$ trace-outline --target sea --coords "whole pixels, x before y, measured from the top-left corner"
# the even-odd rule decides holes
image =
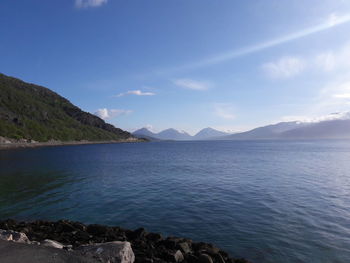
[[[209,242],[228,252],[233,257],[243,257],[255,263],[295,263],[302,262],[325,263],[350,263],[350,141],[332,140],[315,140],[311,141],[194,141],[105,144],[65,146],[4,150],[0,150],[0,220],[11,218],[22,220],[34,220],[39,219],[52,220],[67,219],[90,223],[106,224],[131,229],[142,227],[151,232],[158,232],[167,235],[191,238],[195,241]]]

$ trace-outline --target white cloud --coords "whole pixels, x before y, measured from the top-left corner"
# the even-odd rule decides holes
[[[104,120],[110,119],[121,115],[126,115],[131,113],[133,111],[129,110],[117,109],[113,109],[101,108],[103,109],[98,109],[94,114]]]
[[[231,120],[235,119],[236,116],[235,115],[233,112],[233,107],[231,104],[223,103],[216,103],[214,106],[214,112],[216,116],[224,119]]]
[[[150,92],[143,92],[140,90],[132,90],[130,91],[126,91],[128,92],[121,93],[115,96],[116,97],[120,97],[128,95],[144,96],[153,96],[157,94]]]
[[[107,0],[75,0],[75,6],[79,8],[96,7],[98,7],[102,5],[107,3],[109,1]]]
[[[325,71],[333,71],[336,66],[336,59],[333,52],[324,52],[324,53],[317,55],[315,59],[315,65]]]
[[[304,61],[300,58],[296,57],[283,57],[278,60],[278,61],[266,63],[262,66],[263,69],[268,76],[272,78],[289,78],[299,74],[300,73],[305,69],[306,65]]]
[[[338,50],[328,51],[324,52],[316,56],[316,58],[311,58],[314,62],[315,67],[325,71],[328,72],[338,70],[348,70],[350,66],[350,44],[348,43],[345,45]]]
[[[343,99],[350,99],[350,93],[343,93],[341,94],[334,94],[333,96],[334,98]]]
[[[275,61],[266,63],[262,65],[262,68],[267,75],[272,78],[289,78],[297,75],[303,72],[309,71],[313,71],[325,73],[336,72],[347,72],[350,68],[350,43],[348,43],[343,46],[335,50],[330,50],[326,51],[306,57],[302,58],[295,56],[283,57]]]
[[[200,91],[207,90],[210,86],[209,84],[205,82],[197,81],[190,79],[177,79],[173,81],[174,84],[180,87],[188,89],[196,90]]]
[[[305,112],[309,112],[311,116],[326,115],[330,112],[345,112],[349,110],[350,98],[349,93],[350,95],[350,78],[348,77],[345,79],[342,78],[339,80],[329,84],[325,88],[321,89],[318,95],[310,104],[309,109]]]

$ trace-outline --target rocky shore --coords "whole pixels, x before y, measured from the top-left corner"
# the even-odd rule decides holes
[[[0,239],[5,240],[28,244],[30,250],[35,246],[41,249],[44,246],[69,251],[62,253],[62,257],[78,257],[77,254],[82,255],[86,255],[86,262],[91,262],[88,256],[97,262],[130,262],[161,263],[172,262],[195,263],[249,263],[246,259],[232,259],[228,254],[211,244],[200,242],[194,242],[188,238],[170,237],[164,237],[158,233],[150,233],[142,228],[131,230],[95,224],[85,225],[79,222],[74,222],[66,220],[62,220],[55,222],[43,221],[25,222],[21,222],[10,220],[0,221]],[[113,252],[119,254],[120,258],[112,256]],[[64,260],[54,262],[69,262]],[[68,255],[63,253],[72,253]]]
[[[33,140],[21,139],[17,140],[3,137],[0,136],[0,149],[27,148],[41,147],[54,146],[77,145],[94,144],[104,144],[119,143],[140,142],[145,142],[146,140],[133,137],[126,139],[107,141],[89,141],[85,140],[81,141],[65,141],[51,140],[47,142],[38,142]]]

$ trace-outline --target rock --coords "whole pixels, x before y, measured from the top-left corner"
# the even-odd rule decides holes
[[[168,239],[161,241],[161,244],[165,246],[167,249],[175,249],[176,245],[176,241],[168,238]]]
[[[184,259],[184,257],[181,251],[179,250],[178,250],[175,252],[170,250],[170,251],[168,250],[163,253],[163,257],[162,258],[166,260],[168,262],[182,262]]]
[[[10,230],[0,230],[0,239],[2,240],[9,241],[13,241],[19,243],[27,243],[29,244],[30,242],[27,236],[23,233]]]
[[[108,227],[96,224],[92,224],[87,227],[87,231],[89,234],[96,235],[105,235],[108,231]]]
[[[8,241],[12,241],[13,239],[13,237],[11,233],[9,232],[11,231],[4,230],[0,230],[0,240]]]
[[[177,250],[174,256],[175,262],[182,262],[184,259],[184,257],[181,251],[179,250]]]
[[[218,253],[217,255],[216,253],[214,257],[215,261],[215,262],[220,263],[225,263],[225,261],[222,256]]]
[[[0,144],[11,144],[11,142],[8,138],[2,137],[0,135]]]
[[[13,241],[17,242],[18,243],[30,243],[29,239],[28,238],[25,233],[20,232],[12,231]]]
[[[63,221],[59,221],[60,226],[62,230],[62,232],[72,232],[76,230],[69,222],[65,221],[61,220]]]
[[[97,244],[87,245],[83,245],[77,248],[76,251],[80,251],[83,255],[88,255],[97,258],[102,262],[115,263],[133,263],[135,260],[135,256],[132,250],[131,245],[129,242],[114,241],[114,242],[101,243]]]
[[[41,244],[42,246],[51,247],[59,249],[63,249],[65,247],[60,243],[58,242],[53,240],[45,239],[45,240],[41,242]]]
[[[157,233],[148,233],[146,236],[147,239],[154,242],[158,242],[162,240],[163,240],[163,238],[161,234]]]
[[[208,254],[212,256],[219,253],[220,251],[220,249],[216,247],[211,244],[200,242],[196,243],[193,243],[193,249],[198,252],[204,254]]]
[[[72,252],[83,258],[94,258],[95,262],[99,260],[99,262],[126,262],[124,261],[117,261],[113,255],[120,253],[114,248],[105,248],[107,242],[115,243],[114,241],[130,241],[132,245],[132,251],[128,242],[135,263],[167,263],[171,262],[192,263],[204,262],[227,263],[250,263],[243,259],[236,259],[230,258],[229,254],[217,248],[211,244],[200,242],[194,242],[190,239],[175,237],[164,238],[161,234],[155,233],[148,233],[142,227],[133,231],[114,226],[114,227],[99,225],[85,225],[81,223],[68,220],[62,220],[54,222],[39,220],[31,222],[19,222],[9,219],[0,222],[0,234],[0,242],[16,245],[26,245],[15,242],[6,242],[9,240],[23,242],[31,242],[33,249],[44,250],[53,250],[53,253],[64,253]],[[61,249],[51,247],[41,246],[39,242],[43,242],[46,238],[59,244]],[[90,255],[82,256],[82,250],[88,243],[90,246]],[[2,256],[0,252],[0,262],[3,263]],[[91,245],[94,243],[102,243],[104,244]],[[8,240],[3,242],[1,239]],[[66,245],[64,244],[71,244],[72,246]],[[79,250],[75,251],[79,246]]]
[[[187,256],[186,254],[186,261],[189,263],[198,263],[198,257],[196,257],[196,256],[192,254],[188,254]]]
[[[72,222],[72,224],[74,227],[75,228],[82,231],[86,231],[86,226],[84,224],[77,222]]]
[[[57,249],[49,247],[39,246],[14,242],[9,242],[0,240],[0,262],[3,263],[100,263],[96,259],[88,257],[82,255],[78,252],[74,251],[68,251],[61,249]]]
[[[182,242],[178,244],[178,248],[185,254],[191,253],[191,251],[190,247],[187,242]]]
[[[91,237],[90,236],[87,232],[83,231],[78,231],[74,234],[74,238],[77,240],[82,241],[88,243],[88,241],[89,241]]]
[[[213,261],[211,257],[209,255],[205,254],[201,254],[198,258],[198,262],[201,263],[213,263]]]
[[[129,231],[127,234],[128,239],[133,240],[143,238],[146,234],[146,232],[144,228],[139,228],[134,231]]]

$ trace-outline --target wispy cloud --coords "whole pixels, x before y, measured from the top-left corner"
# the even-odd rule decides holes
[[[266,74],[272,78],[289,78],[298,74],[303,71],[305,67],[305,63],[301,58],[295,57],[282,57],[277,61],[273,62],[265,63],[262,67]]]
[[[174,84],[180,87],[188,89],[196,90],[201,91],[206,90],[211,86],[206,82],[193,80],[191,79],[177,79],[173,81]]]
[[[233,107],[231,104],[227,103],[215,103],[214,106],[214,113],[217,117],[228,120],[232,120],[236,118],[235,114],[233,113],[234,111]]]
[[[130,110],[117,109],[113,109],[101,108],[103,109],[98,109],[94,114],[104,120],[110,119],[114,118],[118,116],[125,115],[132,113],[132,111]]]
[[[309,56],[302,58],[299,56],[288,56],[282,57],[275,61],[264,63],[262,66],[263,71],[265,72],[268,77],[275,78],[289,78],[298,75],[307,71],[315,71],[324,73],[337,72],[343,72],[347,73],[350,68],[350,43],[349,43],[335,50],[328,50]]]
[[[244,48],[231,50],[226,52],[191,63],[167,69],[157,70],[156,73],[161,74],[174,72],[194,69],[225,62],[242,56],[251,54],[257,52],[280,45],[286,43],[320,32],[327,30],[346,23],[350,22],[350,13],[343,15],[339,15],[332,13],[322,22],[313,26],[273,39],[253,45]]]
[[[140,90],[130,90],[132,91],[128,91],[114,96],[116,97],[120,97],[128,95],[144,96],[153,96],[157,94],[150,92],[144,92]]]
[[[322,53],[317,55],[316,58],[313,59],[314,67],[318,68],[324,71],[329,72],[337,70],[349,70],[350,66],[350,42],[345,45],[337,50],[326,51]]]
[[[78,8],[83,8],[94,7],[98,7],[102,5],[107,3],[109,1],[107,0],[75,0],[75,6]]]

